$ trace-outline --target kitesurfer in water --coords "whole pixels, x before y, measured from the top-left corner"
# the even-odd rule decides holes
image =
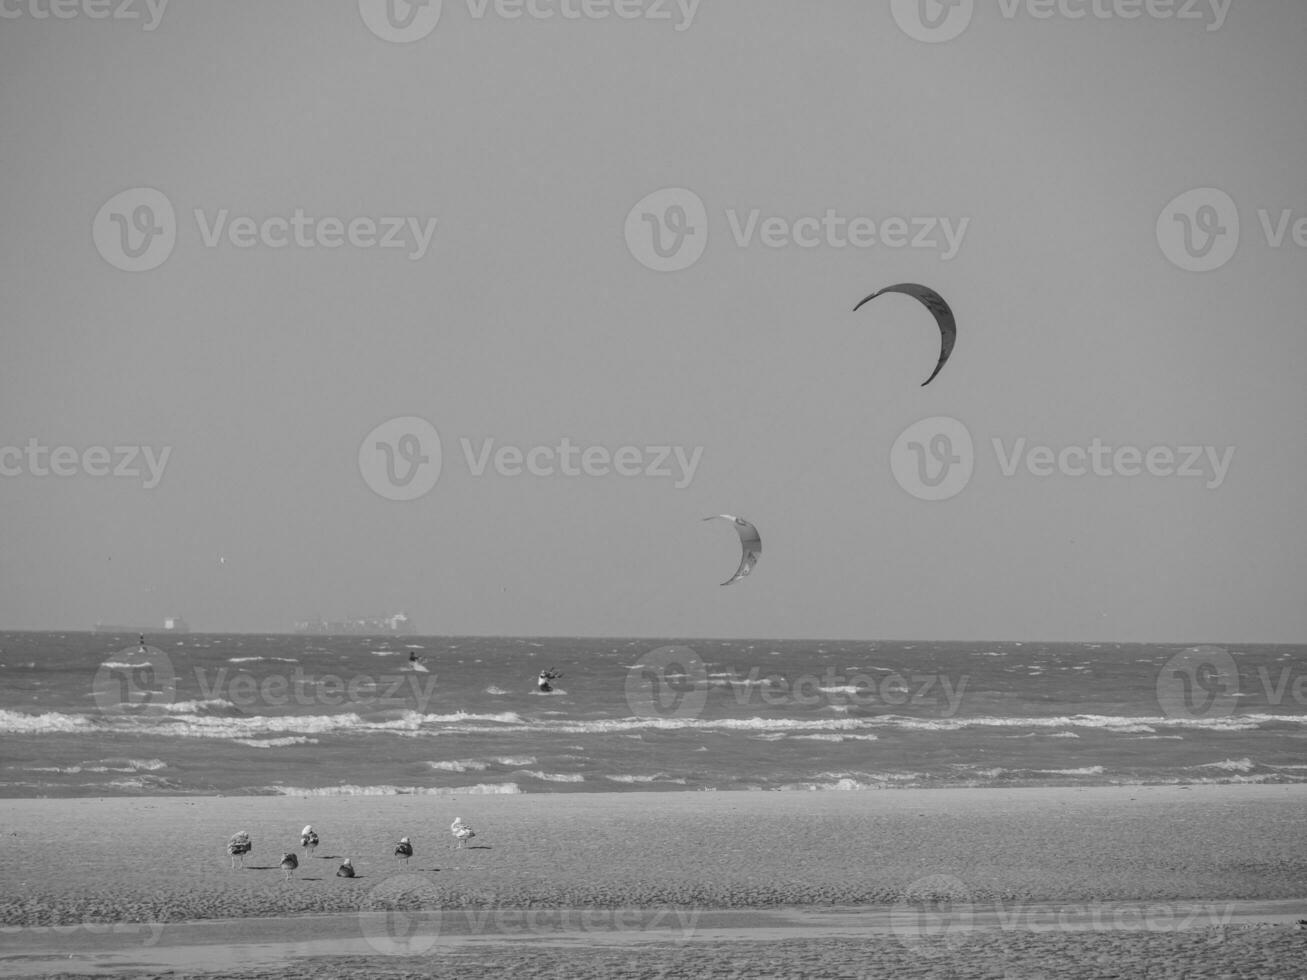
[[[553,688],[551,682],[562,677],[562,672],[555,669],[549,669],[540,671],[537,681],[538,693],[553,693]]]

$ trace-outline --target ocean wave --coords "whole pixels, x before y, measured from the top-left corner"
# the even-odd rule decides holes
[[[1226,759],[1221,761],[1197,765],[1189,768],[1213,768],[1227,771],[1240,772],[1249,772],[1256,768],[1257,764],[1247,757],[1238,760]]]
[[[533,756],[502,756],[492,759],[496,764],[507,767],[519,768],[537,763],[537,758]]]
[[[565,774],[549,773],[538,770],[525,770],[520,770],[523,774],[542,781],[570,783],[577,783],[584,782],[584,776],[580,774]]]
[[[50,773],[72,775],[84,773],[103,773],[118,772],[127,773],[156,771],[168,767],[166,762],[156,759],[143,760],[127,759],[107,759],[92,763],[86,763],[68,766],[41,766],[23,767],[23,772]]]
[[[263,739],[245,738],[239,738],[233,739],[236,743],[255,748],[270,748],[287,747],[293,745],[316,745],[320,743],[318,739],[301,736],[284,737]]]
[[[777,787],[778,791],[786,792],[803,791],[813,792],[826,791],[860,791],[880,789],[884,787],[877,784],[863,782],[852,778],[842,778],[831,782],[814,782],[788,783]]]
[[[227,662],[232,663],[256,662],[260,661],[269,662],[299,663],[297,659],[290,658],[263,656],[248,656],[244,657],[234,657],[228,658]]]
[[[872,741],[879,740],[879,736],[874,734],[815,733],[791,736],[781,736],[794,740],[808,740],[841,743],[849,741]]]
[[[494,684],[488,686],[484,689],[484,693],[496,696],[501,696],[506,695],[510,692]]]
[[[32,715],[0,708],[0,732],[20,734],[36,734],[69,732],[76,733],[92,731],[97,727],[91,719],[82,715],[68,715],[57,712],[48,712],[38,715]]]
[[[507,782],[494,784],[481,784],[465,787],[405,787],[390,785],[360,786],[351,784],[325,787],[299,787],[279,785],[265,788],[270,791],[285,796],[312,796],[323,797],[346,796],[383,796],[416,795],[426,796],[475,795],[513,795],[522,793],[517,783]]]
[[[197,715],[201,716],[213,714],[229,716],[244,716],[244,712],[235,703],[223,698],[209,698],[211,699],[182,701],[160,704],[159,708],[168,714],[189,715]]]
[[[1081,736],[1073,732],[1061,731],[1063,732],[1029,732],[1020,734],[1000,736],[1004,738],[1016,739],[1037,738],[1072,739],[1079,739]]]
[[[474,760],[457,761],[451,760],[449,761],[430,761],[425,764],[434,770],[453,772],[484,771],[489,767],[487,763]]]

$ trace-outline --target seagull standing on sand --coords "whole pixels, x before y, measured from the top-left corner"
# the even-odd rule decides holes
[[[413,855],[413,849],[411,843],[410,838],[406,836],[399,841],[395,848],[394,853],[397,858],[402,858],[406,864]]]
[[[355,877],[355,870],[353,869],[351,859],[347,856],[339,867],[336,873],[338,877],[352,878]]]
[[[313,830],[312,825],[306,825],[302,831],[301,836],[301,844],[305,849],[306,860],[312,856],[312,852],[319,845],[319,837]]]
[[[463,824],[461,817],[456,817],[451,825],[451,832],[459,842],[458,847],[465,847],[468,840],[477,836],[470,826]]]
[[[285,872],[286,880],[290,881],[291,872],[295,870],[298,866],[298,860],[296,856],[293,852],[285,852],[282,859],[280,866]]]
[[[231,868],[235,869],[238,856],[242,867],[243,868],[244,855],[252,851],[252,842],[250,836],[247,832],[241,831],[232,836],[227,846],[227,850],[231,857]]]

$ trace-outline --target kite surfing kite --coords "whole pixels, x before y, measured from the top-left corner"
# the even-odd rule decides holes
[[[940,372],[951,355],[956,339],[956,322],[950,306],[938,292],[926,286],[912,283],[902,283],[883,288],[863,300],[854,308],[855,312],[872,300],[887,293],[901,293],[915,298],[929,310],[936,320],[941,336],[941,353],[934,371],[922,386],[929,385]]]
[[[721,514],[704,518],[704,521],[722,519],[732,522],[740,538],[742,553],[741,562],[735,574],[721,585],[729,585],[749,575],[757,564],[761,551],[761,539],[757,528],[750,522],[742,518],[727,514]]]

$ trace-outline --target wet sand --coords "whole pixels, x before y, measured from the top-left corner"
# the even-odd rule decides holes
[[[1294,926],[1307,904],[1307,860],[1301,847],[1307,786],[1225,786],[893,791],[853,793],[716,793],[428,797],[87,799],[0,801],[0,857],[7,872],[0,904],[0,975],[48,975],[66,969],[148,975],[189,967],[215,976],[498,975],[515,968],[525,976],[777,975],[1132,976],[1289,976],[1301,961],[1304,937]],[[255,843],[244,870],[230,870],[224,844],[235,830],[248,830]],[[456,850],[447,826],[456,814],[478,829],[473,848]],[[323,838],[316,857],[304,859],[297,833],[308,822]],[[404,868],[391,854],[399,836],[411,836],[417,856]],[[298,851],[302,864],[289,883],[276,866],[287,850]],[[334,877],[339,858],[349,855],[359,873],[353,880]],[[244,961],[214,955],[243,943]],[[1295,900],[1274,906],[1232,904]]]

